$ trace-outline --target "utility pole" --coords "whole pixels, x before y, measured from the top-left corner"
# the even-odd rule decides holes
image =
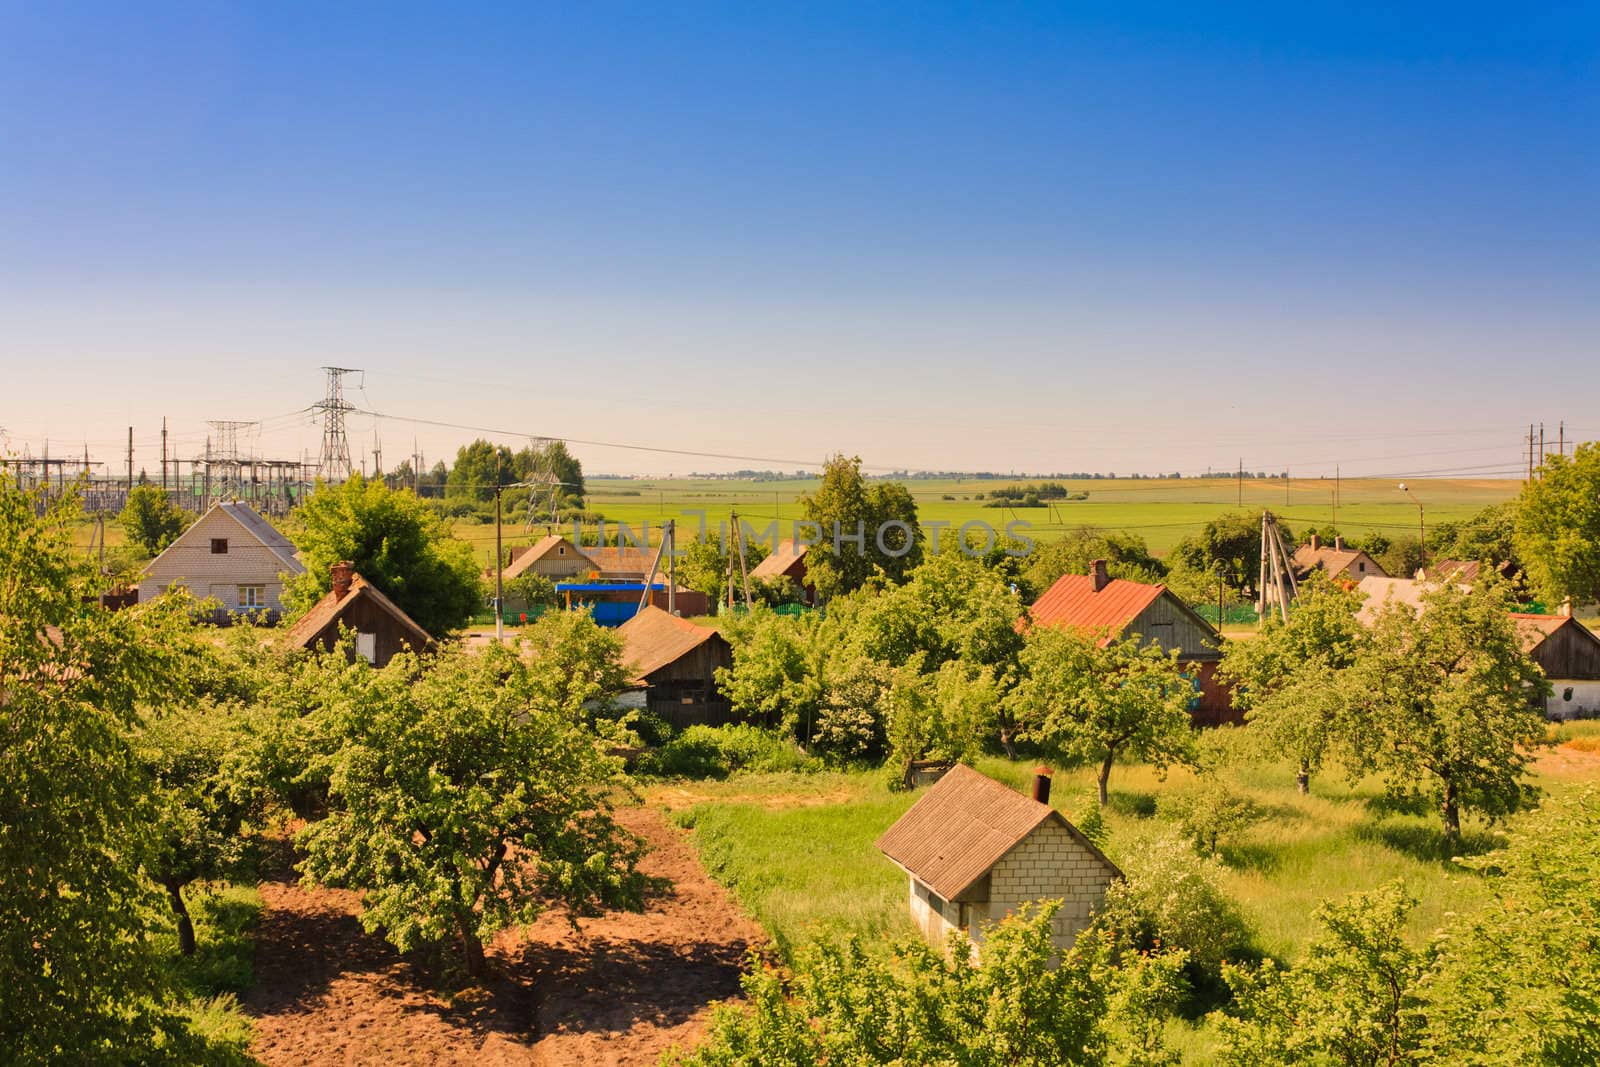
[[[668,545],[668,611],[670,615],[676,616],[675,597],[676,584],[675,579],[675,520],[668,519],[665,524],[664,533],[664,540]]]
[[[161,470],[161,483],[164,496],[168,488],[167,468],[168,464],[168,441],[167,418],[163,415],[162,422],[162,447]]]
[[[1336,463],[1336,471],[1333,494],[1333,506],[1332,523],[1335,533],[1338,533],[1337,511],[1340,488],[1340,467]]]
[[[496,587],[494,605],[497,644],[503,642],[503,565],[501,512],[502,504],[502,489],[500,484],[501,464],[498,448],[496,454],[496,481],[495,490],[496,560],[495,564],[496,578]]]
[[[1558,455],[1564,457],[1564,419],[1559,423],[1558,434]]]
[[[1532,481],[1534,476],[1534,428],[1532,423],[1530,423],[1528,435],[1527,439],[1528,443],[1528,460],[1527,481]]]
[[[133,487],[133,427],[129,426],[128,431],[127,458],[127,482],[128,492],[130,495]]]

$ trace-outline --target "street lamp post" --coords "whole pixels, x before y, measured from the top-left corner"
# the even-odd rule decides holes
[[[1400,482],[1398,488],[1403,492],[1419,507],[1419,553],[1422,567],[1426,568],[1427,561],[1426,548],[1425,515],[1423,504],[1410,490],[1405,482]]]

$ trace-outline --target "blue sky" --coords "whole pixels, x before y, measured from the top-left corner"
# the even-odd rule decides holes
[[[318,429],[299,411],[320,395],[322,363],[367,368],[356,404],[399,417],[351,425],[398,456],[416,436],[432,459],[468,433],[411,419],[786,460],[846,450],[882,467],[1149,471],[1246,465],[1300,473],[1512,468],[1529,419],[1600,433],[1600,9],[1590,6],[1369,5],[809,5],[23,4],[0,2],[0,422],[13,449],[113,452],[132,423],[142,450],[167,416],[185,449],[203,444],[205,419],[267,419],[255,447],[279,456],[317,447]],[[757,464],[582,446],[588,469],[663,472]]]

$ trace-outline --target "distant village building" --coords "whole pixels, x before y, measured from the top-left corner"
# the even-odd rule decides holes
[[[525,573],[536,573],[554,581],[586,576],[600,568],[585,552],[562,535],[550,534],[530,547],[512,549],[511,559],[501,575],[502,581],[509,582]]]
[[[1580,622],[1569,616],[1519,613],[1513,615],[1523,642],[1523,651],[1542,668],[1552,688],[1544,703],[1544,710],[1548,718],[1561,721],[1600,716],[1600,638]]]
[[[1062,575],[1029,609],[1019,626],[1044,625],[1100,634],[1102,647],[1112,640],[1135,636],[1168,652],[1177,651],[1179,664],[1195,683],[1197,694],[1190,710],[1195,725],[1214,725],[1242,720],[1233,705],[1231,689],[1215,677],[1221,658],[1221,633],[1163,585],[1153,585],[1108,577],[1106,560],[1094,560],[1087,575]]]
[[[806,556],[810,546],[792,539],[784,539],[779,541],[774,550],[751,570],[749,576],[752,582],[759,580],[772,581],[782,578],[788,578],[801,593],[804,604],[816,605],[816,589],[807,579]]]
[[[1293,555],[1291,564],[1297,578],[1302,579],[1319,570],[1333,578],[1358,582],[1367,577],[1387,577],[1387,572],[1365,551],[1345,547],[1342,537],[1336,537],[1333,546],[1323,544],[1318,535],[1313,534],[1308,543],[1299,547]]]
[[[138,585],[140,601],[147,601],[177,584],[186,587],[198,598],[213,598],[221,605],[221,615],[247,614],[275,622],[282,612],[283,576],[304,573],[293,543],[246,504],[224,501],[214,505],[145,568]]]
[[[434,647],[431,636],[385,595],[355,572],[351,563],[342,560],[331,568],[332,588],[313,608],[287,631],[283,640],[292,647],[310,650],[333,650],[344,629],[355,632],[355,653],[376,667],[382,667],[402,651],[424,652]]]
[[[717,630],[689,622],[651,604],[621,625],[617,632],[624,642],[622,660],[633,673],[633,684],[642,690],[645,708],[669,720],[677,728],[700,723],[717,724],[728,720],[729,704],[716,687],[715,670],[733,666],[731,645]]]
[[[877,847],[908,876],[910,915],[928,940],[942,946],[951,932],[959,931],[979,950],[990,926],[1030,901],[1061,899],[1065,903],[1053,920],[1052,941],[1060,950],[1069,947],[1103,901],[1107,887],[1122,874],[1100,850],[1048,803],[1050,777],[1042,768],[1036,773],[1033,796],[1023,795],[964,765],[955,765],[877,840]]]

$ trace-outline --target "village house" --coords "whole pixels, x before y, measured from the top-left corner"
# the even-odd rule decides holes
[[[1018,626],[1044,625],[1100,634],[1102,647],[1113,640],[1135,636],[1168,652],[1177,651],[1179,664],[1195,685],[1197,693],[1190,710],[1195,725],[1215,725],[1242,720],[1233,704],[1231,689],[1215,677],[1221,658],[1221,634],[1164,586],[1109,578],[1105,560],[1094,560],[1087,575],[1062,575],[1028,610]]]
[[[1553,689],[1543,704],[1548,719],[1561,721],[1600,716],[1600,638],[1579,621],[1569,616],[1559,615],[1517,613],[1512,615],[1523,641],[1523,651],[1541,667]]]
[[[1103,901],[1107,887],[1122,874],[1099,849],[1049,804],[1050,775],[1044,768],[1036,769],[1032,796],[1021,794],[965,765],[956,764],[877,840],[877,847],[908,876],[910,915],[928,940],[940,946],[957,930],[979,950],[989,927],[1031,901],[1061,899],[1064,904],[1053,919],[1052,940],[1058,949],[1067,949]]]
[[[1331,546],[1322,543],[1318,535],[1313,534],[1308,543],[1299,547],[1292,556],[1291,565],[1297,579],[1304,580],[1314,571],[1320,571],[1333,578],[1358,582],[1367,577],[1387,577],[1387,572],[1365,551],[1346,547],[1341,536],[1337,536]]]
[[[342,630],[354,631],[355,653],[374,666],[381,668],[402,651],[425,652],[434,647],[431,636],[385,595],[355,572],[351,562],[341,561],[330,568],[332,589],[286,632],[284,641],[291,647],[309,650],[332,650],[340,638]]]
[[[695,724],[719,724],[728,720],[729,703],[718,691],[715,680],[716,668],[732,668],[732,647],[719,632],[675,616],[654,605],[648,605],[617,629],[624,643],[622,659],[633,673],[632,682],[644,708],[667,719],[676,729]]]
[[[807,581],[806,557],[810,545],[790,539],[783,539],[778,542],[773,551],[751,570],[749,576],[752,582],[759,580],[770,581],[787,578],[801,591],[803,603],[814,606],[816,602],[816,589]]]
[[[550,534],[527,548],[512,548],[510,560],[501,575],[502,582],[509,582],[525,573],[535,573],[554,581],[565,580],[587,575],[600,570],[595,561],[566,537],[558,534]]]
[[[220,606],[219,615],[245,614],[275,622],[282,613],[283,578],[305,571],[296,557],[296,548],[286,537],[248,506],[237,502],[224,502],[214,505],[144,568],[138,586],[140,601],[147,601],[176,585],[187,587],[197,598],[213,598]]]

